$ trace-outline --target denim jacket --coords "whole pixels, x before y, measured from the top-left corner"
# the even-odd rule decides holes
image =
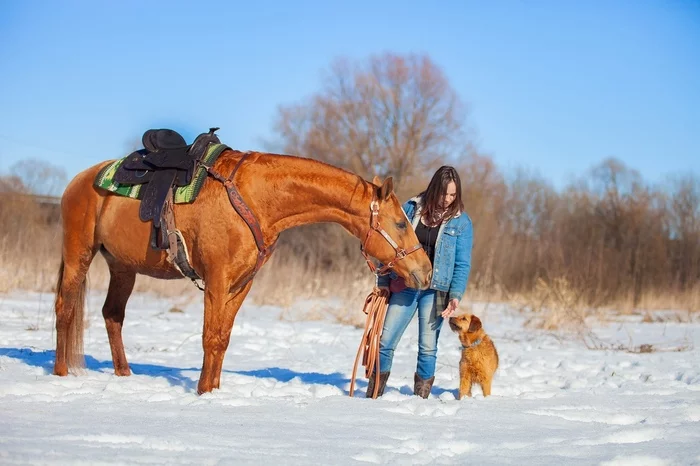
[[[456,298],[461,301],[466,289],[471,267],[471,255],[473,240],[473,230],[471,218],[464,212],[460,211],[453,217],[441,225],[438,232],[436,243],[432,278],[430,288],[448,293],[448,299]],[[414,197],[405,203],[402,207],[415,231],[420,220],[422,208],[419,197]],[[378,277],[377,285],[388,287],[390,280],[399,276],[393,271],[389,274]]]

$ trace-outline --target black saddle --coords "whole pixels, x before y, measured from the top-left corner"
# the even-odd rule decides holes
[[[151,152],[156,152],[160,150],[176,149],[180,149],[188,146],[184,138],[180,134],[173,130],[167,129],[149,129],[144,134],[142,138],[142,143],[147,150]]]
[[[138,150],[130,154],[119,167],[114,176],[114,181],[123,184],[143,184],[139,214],[140,219],[145,222],[151,220],[153,224],[151,239],[151,246],[155,249],[168,249],[169,245],[167,228],[162,228],[165,204],[171,190],[190,183],[198,163],[206,153],[210,143],[220,144],[219,138],[214,133],[220,128],[210,128],[209,132],[200,134],[191,145],[188,145],[182,136],[174,130],[166,129],[148,129],[141,138],[145,149]]]

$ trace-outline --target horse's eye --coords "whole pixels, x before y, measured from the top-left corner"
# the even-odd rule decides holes
[[[401,230],[405,230],[407,226],[406,222],[405,221],[401,221],[396,223],[396,227]]]

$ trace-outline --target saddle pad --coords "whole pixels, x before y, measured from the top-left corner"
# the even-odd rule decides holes
[[[133,185],[127,185],[118,183],[113,180],[114,175],[119,167],[128,156],[115,161],[102,168],[95,177],[94,186],[107,190],[115,194],[135,199],[141,199],[142,190],[143,184]],[[207,177],[206,169],[202,166],[198,165],[191,182],[185,186],[177,187],[174,192],[174,202],[176,204],[193,202],[196,198]],[[205,165],[212,166],[222,152],[231,148],[224,144],[212,144],[201,161]]]

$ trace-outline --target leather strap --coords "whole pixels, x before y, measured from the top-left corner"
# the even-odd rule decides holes
[[[377,398],[380,383],[378,379],[380,374],[379,345],[385,318],[388,306],[388,300],[390,296],[389,291],[375,287],[371,293],[367,296],[363,310],[367,317],[363,336],[354,362],[349,395],[351,398],[354,393],[354,387],[359,357],[362,352],[363,355],[362,364],[365,368],[365,377],[368,378],[374,373],[376,378],[372,398]]]
[[[164,207],[164,216],[166,223],[166,230],[169,244],[167,251],[167,260],[175,265],[182,274],[193,282],[197,288],[203,291],[204,287],[197,282],[202,280],[189,263],[189,256],[186,245],[180,231],[176,228],[173,211],[173,188],[171,187],[168,192]]]
[[[234,178],[239,168],[251,153],[250,151],[244,153],[227,179],[222,176],[211,168],[207,167],[208,173],[214,178],[222,183],[226,189],[230,201],[237,213],[241,216],[248,226],[255,240],[258,250],[258,254],[256,259],[256,263],[253,269],[236,287],[231,289],[230,292],[234,293],[246,285],[249,281],[253,279],[262,266],[264,262],[273,252],[277,243],[276,239],[271,245],[266,247],[260,224],[253,212],[247,205],[235,185]]]
[[[370,227],[367,232],[365,239],[361,245],[361,252],[365,258],[367,264],[371,271],[376,275],[385,275],[394,267],[395,263],[423,247],[419,243],[408,249],[402,249],[381,226],[378,218],[379,210],[379,204],[375,195],[370,205],[371,214],[370,221]],[[371,260],[366,251],[366,245],[373,231],[380,233],[385,239],[395,250],[395,257],[388,263],[378,269]]]

